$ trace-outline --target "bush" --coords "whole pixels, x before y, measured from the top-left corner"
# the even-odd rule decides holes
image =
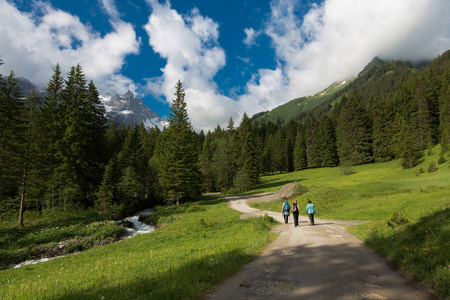
[[[300,196],[304,194],[309,191],[308,187],[305,186],[297,183],[295,186],[293,196],[296,196],[294,197]]]
[[[398,212],[394,212],[389,218],[387,222],[388,226],[395,228],[396,227],[407,223],[408,221],[408,219],[402,213]]]
[[[436,171],[437,169],[436,165],[434,161],[431,161],[428,168],[428,172],[430,173]]]

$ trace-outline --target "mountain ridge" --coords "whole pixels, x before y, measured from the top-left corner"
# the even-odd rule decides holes
[[[166,120],[160,116],[144,103],[142,98],[138,98],[129,90],[123,95],[116,94],[110,97],[100,96],[100,99],[105,108],[105,116],[108,120],[108,125],[113,121],[118,125],[124,123],[128,125],[131,125],[144,123],[144,126],[148,129],[155,127],[159,127],[161,129],[168,124]],[[23,95],[28,95],[34,89],[40,97],[44,98],[47,92],[38,89],[36,85],[31,82],[26,78],[22,77],[17,78],[19,84],[20,90]]]

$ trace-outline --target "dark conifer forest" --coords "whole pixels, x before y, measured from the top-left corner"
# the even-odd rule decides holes
[[[80,65],[75,66],[64,76],[57,64],[47,85],[45,96],[41,97],[35,92],[22,96],[14,71],[4,78],[0,73],[0,215],[17,212],[19,226],[23,226],[23,214],[26,209],[43,213],[50,210],[92,207],[114,219],[128,215],[138,210],[165,203],[178,204],[192,200],[202,192],[240,193],[255,187],[261,175],[296,171],[311,168],[348,166],[399,159],[403,168],[413,168],[436,144],[441,144],[441,162],[449,160],[450,132],[450,50],[424,66],[418,69],[408,62],[374,60],[349,84],[329,96],[307,112],[302,112],[292,119],[275,122],[254,120],[245,114],[239,122],[230,118],[227,128],[218,127],[206,133],[194,131],[188,116],[182,83],[174,83],[174,97],[168,126],[162,130],[155,128],[149,130],[142,124],[131,125],[107,123],[95,83],[87,81]]]

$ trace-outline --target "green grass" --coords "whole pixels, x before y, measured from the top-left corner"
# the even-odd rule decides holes
[[[31,212],[26,212],[24,216],[26,226],[17,228],[15,219],[10,216],[0,223],[0,265],[14,263],[18,263],[30,259],[34,259],[51,256],[57,256],[92,248],[118,240],[124,231],[124,228],[118,225],[113,221],[106,220],[105,216],[99,214],[92,210],[81,210],[73,209],[69,211],[57,210],[42,214],[38,214]]]
[[[199,298],[213,285],[235,273],[243,264],[253,259],[275,236],[269,229],[277,223],[270,217],[252,218],[245,220],[239,219],[239,213],[228,208],[222,200],[210,200],[195,204],[198,208],[191,208],[190,212],[179,213],[178,208],[172,208],[172,216],[167,210],[157,219],[166,225],[153,232],[65,257],[34,265],[0,271],[0,299],[186,299]]]
[[[329,219],[362,220],[370,222],[365,224],[351,227],[348,230],[386,258],[391,261],[400,269],[410,274],[427,285],[434,294],[450,300],[450,173],[449,162],[438,165],[440,147],[436,147],[433,155],[424,158],[421,164],[412,169],[403,169],[399,161],[353,166],[350,175],[343,175],[340,168],[326,168],[306,170],[292,173],[264,177],[260,186],[253,192],[258,193],[273,192],[286,183],[297,182],[309,189],[306,193],[295,197],[301,206],[305,206],[310,199],[316,206],[318,218]],[[251,205],[256,208],[278,212],[284,199],[278,199],[269,203],[255,203]],[[388,226],[388,220],[395,211],[405,216],[410,221],[395,228]],[[438,166],[435,172],[426,172],[432,161]]]

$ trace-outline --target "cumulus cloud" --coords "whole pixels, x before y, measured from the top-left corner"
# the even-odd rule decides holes
[[[135,87],[129,80],[125,80],[119,72],[127,55],[138,53],[140,41],[137,37],[132,25],[118,20],[112,22],[113,30],[103,36],[81,22],[78,17],[58,9],[54,9],[49,3],[37,1],[34,3],[35,9],[29,14],[20,12],[15,6],[4,0],[0,0],[0,52],[7,68],[13,69],[17,75],[25,77],[42,87],[48,82],[56,63],[60,64],[63,71],[68,71],[70,67],[77,64],[81,65],[88,79],[93,79],[100,90],[105,89],[113,84],[118,92]],[[114,15],[116,11],[111,0],[102,0],[108,12]],[[112,82],[116,81],[116,85]]]
[[[168,61],[162,71],[162,76],[154,78],[148,78],[146,87],[153,95],[165,98],[169,103],[173,99],[174,87],[179,78],[185,86],[187,107],[193,126],[197,129],[208,129],[218,124],[224,124],[231,116],[235,117],[238,113],[236,108],[238,104],[231,99],[222,95],[218,92],[214,77],[220,69],[224,67],[226,62],[225,52],[220,46],[218,41],[219,33],[218,24],[211,19],[201,15],[198,9],[192,9],[188,15],[182,16],[176,11],[172,9],[169,2],[161,5],[157,0],[148,2],[152,9],[148,22],[144,27],[149,37],[149,43],[153,50]]]
[[[450,20],[447,15],[450,10],[450,2],[443,0],[404,0],[398,1],[382,0],[376,1],[344,0],[326,0],[320,5],[313,4],[307,14],[302,17],[296,11],[297,0],[273,0],[271,4],[271,16],[263,31],[272,41],[278,63],[276,70],[261,70],[247,84],[247,93],[238,99],[249,114],[273,108],[294,98],[316,93],[335,81],[354,76],[375,56],[387,59],[420,60],[433,58],[450,48]],[[257,103],[256,107],[251,104]]]
[[[246,28],[245,27],[244,32],[246,36],[244,40],[243,41],[244,44],[248,46],[246,47],[251,47],[251,46],[256,44],[256,37],[257,37],[259,33],[258,33],[252,28]]]

